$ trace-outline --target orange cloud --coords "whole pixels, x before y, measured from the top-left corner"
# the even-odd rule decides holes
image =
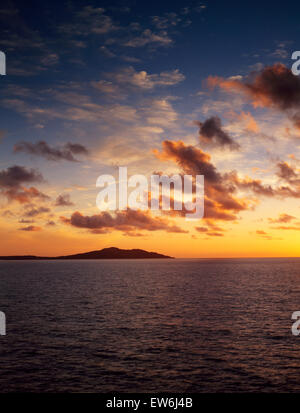
[[[33,232],[40,231],[43,229],[40,227],[31,225],[26,227],[20,228],[18,229],[22,231]]]
[[[280,63],[268,66],[259,71],[251,74],[246,81],[239,79],[224,79],[220,77],[215,77],[209,76],[207,80],[208,87],[212,89],[218,87],[228,92],[239,92],[245,95],[251,102],[254,107],[273,107],[288,113],[295,126],[300,129],[300,113],[299,109],[300,103],[300,78],[292,73],[290,69]]]
[[[239,114],[239,119],[243,121],[245,124],[246,131],[247,130],[251,132],[258,133],[259,131],[259,129],[258,125],[256,121],[250,112],[246,113],[247,112],[241,112],[240,116]]]
[[[272,219],[274,218],[268,218],[269,222],[272,223],[287,223],[291,222],[291,221],[296,219],[296,217],[283,213],[284,214],[280,214],[278,218]]]
[[[244,199],[239,199],[233,196],[236,189],[228,179],[228,175],[222,175],[212,163],[210,155],[195,147],[186,145],[181,141],[164,141],[162,144],[163,148],[161,152],[155,150],[154,153],[160,159],[166,161],[170,160],[178,164],[186,175],[204,175],[205,179],[205,199],[204,218],[207,219],[229,221],[237,219],[237,214],[242,211],[248,209],[248,202]],[[183,214],[187,211],[175,211],[175,213]]]
[[[61,217],[62,222],[78,228],[86,228],[92,233],[97,234],[101,234],[117,230],[132,234],[137,230],[154,231],[162,231],[178,233],[186,233],[188,232],[175,225],[168,220],[160,217],[153,217],[149,211],[136,211],[129,209],[122,211],[118,211],[112,214],[108,212],[102,212],[98,214],[90,216],[85,216],[77,211],[72,214],[71,218]]]

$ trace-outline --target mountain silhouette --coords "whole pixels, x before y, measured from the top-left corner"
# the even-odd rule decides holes
[[[158,259],[175,258],[168,256],[164,255],[154,252],[150,252],[140,249],[133,249],[129,250],[112,247],[110,248],[106,248],[99,250],[89,252],[63,256],[51,257],[41,257],[32,255],[16,256],[0,256],[0,260],[57,260],[80,259],[144,259],[151,258]]]

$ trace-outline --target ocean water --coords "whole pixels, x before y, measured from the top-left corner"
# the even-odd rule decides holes
[[[0,336],[0,392],[193,392],[300,392],[300,337],[291,335],[292,313],[300,310],[300,259],[224,259],[218,260],[152,260],[26,261],[0,262],[0,310],[7,314],[7,336]]]

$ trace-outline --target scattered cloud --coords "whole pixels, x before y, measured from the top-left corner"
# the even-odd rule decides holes
[[[124,43],[124,45],[128,47],[135,48],[142,47],[148,45],[152,45],[166,47],[170,46],[173,42],[173,41],[169,36],[167,32],[168,31],[163,30],[157,33],[153,32],[149,29],[145,29],[139,36],[133,37],[129,40]]]
[[[51,220],[47,222],[46,225],[51,227],[52,226],[56,226],[56,223],[53,221]]]
[[[76,37],[82,36],[85,37],[93,34],[102,35],[110,33],[119,29],[119,27],[113,20],[109,15],[105,14],[105,9],[101,7],[85,6],[80,10],[73,13],[72,19],[70,22],[61,24],[58,28],[59,32],[65,35],[72,36],[76,35]]]
[[[94,83],[94,85],[104,92],[110,93],[114,93],[116,90],[116,83],[120,85],[127,85],[138,88],[143,89],[152,89],[156,87],[163,86],[170,86],[175,85],[181,82],[185,79],[185,76],[177,69],[170,71],[161,72],[160,74],[148,74],[145,70],[140,71],[136,71],[133,67],[129,67],[123,69],[118,72],[113,73],[108,76],[114,83],[102,81]]]
[[[284,181],[285,181],[290,184],[298,186],[299,185],[300,187],[300,175],[298,171],[289,164],[286,162],[277,162],[277,168],[278,168],[277,172],[277,176]]]
[[[45,213],[48,213],[52,211],[49,208],[41,206],[42,207],[35,207],[31,208],[26,211],[25,210],[24,216],[27,217],[31,217],[29,218],[35,217],[41,215]]]
[[[43,177],[37,170],[33,169],[28,169],[22,166],[17,166],[17,165],[8,168],[4,170],[0,171],[0,187],[7,187],[5,188],[17,187],[22,184],[25,183],[35,182],[39,182],[43,181]]]
[[[274,227],[274,229],[288,231],[300,231],[300,223],[298,227],[294,226],[282,226]]]
[[[1,194],[5,196],[8,200],[12,201],[14,200],[20,203],[29,203],[32,199],[47,200],[49,197],[41,192],[35,187],[25,187],[24,184],[35,182],[42,182],[43,178],[39,171],[32,169],[28,169],[25,167],[16,165],[8,168],[4,170],[0,171],[0,188]]]
[[[113,230],[123,231],[125,233],[137,230],[152,231],[162,231],[178,233],[187,233],[182,229],[168,220],[160,217],[153,217],[149,211],[136,211],[128,209],[124,211],[117,211],[116,213],[112,214],[108,212],[102,212],[96,215],[86,216],[77,211],[72,214],[71,218],[61,217],[62,222],[78,228],[84,228],[88,229],[95,234],[100,234],[109,232]]]
[[[57,197],[55,202],[55,206],[73,206],[74,204],[71,200],[69,194],[62,194]]]
[[[29,232],[34,232],[41,231],[42,229],[41,227],[30,225],[30,226],[19,228],[19,230]]]
[[[36,143],[26,142],[20,142],[14,146],[14,153],[24,152],[29,154],[43,157],[49,160],[54,161],[65,160],[73,162],[79,162],[77,158],[74,157],[74,155],[88,155],[88,150],[84,146],[80,144],[70,143],[65,144],[62,148],[53,148],[48,145],[45,141],[40,141]]]
[[[168,12],[161,16],[153,16],[151,20],[152,20],[152,24],[157,28],[155,29],[161,30],[175,27],[179,25],[180,24],[186,26],[190,24],[191,20],[190,19],[186,17],[188,13],[184,14],[180,14],[173,12]]]
[[[221,174],[212,162],[210,155],[195,147],[186,145],[181,141],[163,141],[163,148],[161,152],[154,150],[154,152],[159,159],[166,161],[174,161],[182,170],[185,174],[194,176],[197,175],[205,175],[205,197],[204,218],[208,220],[218,220],[229,221],[237,219],[237,214],[242,211],[248,209],[248,202],[243,199],[239,199],[233,196],[235,188],[225,175]]]
[[[295,217],[288,214],[282,213],[284,214],[280,214],[278,218],[268,218],[269,222],[272,223],[288,223],[296,219]]]
[[[300,128],[300,112],[299,108],[300,102],[300,77],[292,74],[291,70],[281,63],[277,63],[272,66],[268,66],[253,74],[246,80],[226,79],[210,76],[207,81],[208,86],[212,88],[218,86],[227,91],[238,92],[243,93],[251,102],[254,107],[272,107],[288,114],[297,128]]]
[[[238,150],[241,146],[231,138],[228,133],[225,132],[222,128],[221,119],[217,116],[213,116],[203,122],[197,122],[200,128],[199,133],[200,141],[215,146],[228,147],[232,150]]]

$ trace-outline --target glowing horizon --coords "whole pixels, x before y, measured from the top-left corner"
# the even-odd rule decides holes
[[[3,13],[6,32],[0,48],[6,55],[6,76],[0,76],[2,121],[0,133],[1,156],[0,177],[1,255],[65,255],[100,249],[113,246],[128,249],[137,248],[183,258],[300,257],[300,220],[299,215],[300,183],[300,111],[300,77],[291,72],[293,51],[298,47],[293,41],[297,33],[291,22],[295,15],[286,20],[275,4],[268,17],[275,25],[266,33],[264,24],[258,23],[254,29],[255,8],[250,5],[231,5],[189,2],[184,8],[177,2],[129,7],[97,7],[97,2],[92,1],[86,6],[61,7],[61,23],[53,28],[50,16],[55,15],[55,9],[47,8],[49,15],[38,9],[30,17],[26,13],[26,7],[9,3]],[[119,166],[127,166],[129,175],[142,174],[148,177],[154,173],[204,175],[205,187],[205,214],[203,219],[188,223],[180,212],[122,211],[104,213],[98,210],[96,204],[98,176],[104,174],[116,175]],[[228,29],[228,21],[239,23],[245,7],[250,18],[238,32]],[[44,24],[39,23],[38,14],[44,15]],[[283,28],[286,38],[278,39]]]

